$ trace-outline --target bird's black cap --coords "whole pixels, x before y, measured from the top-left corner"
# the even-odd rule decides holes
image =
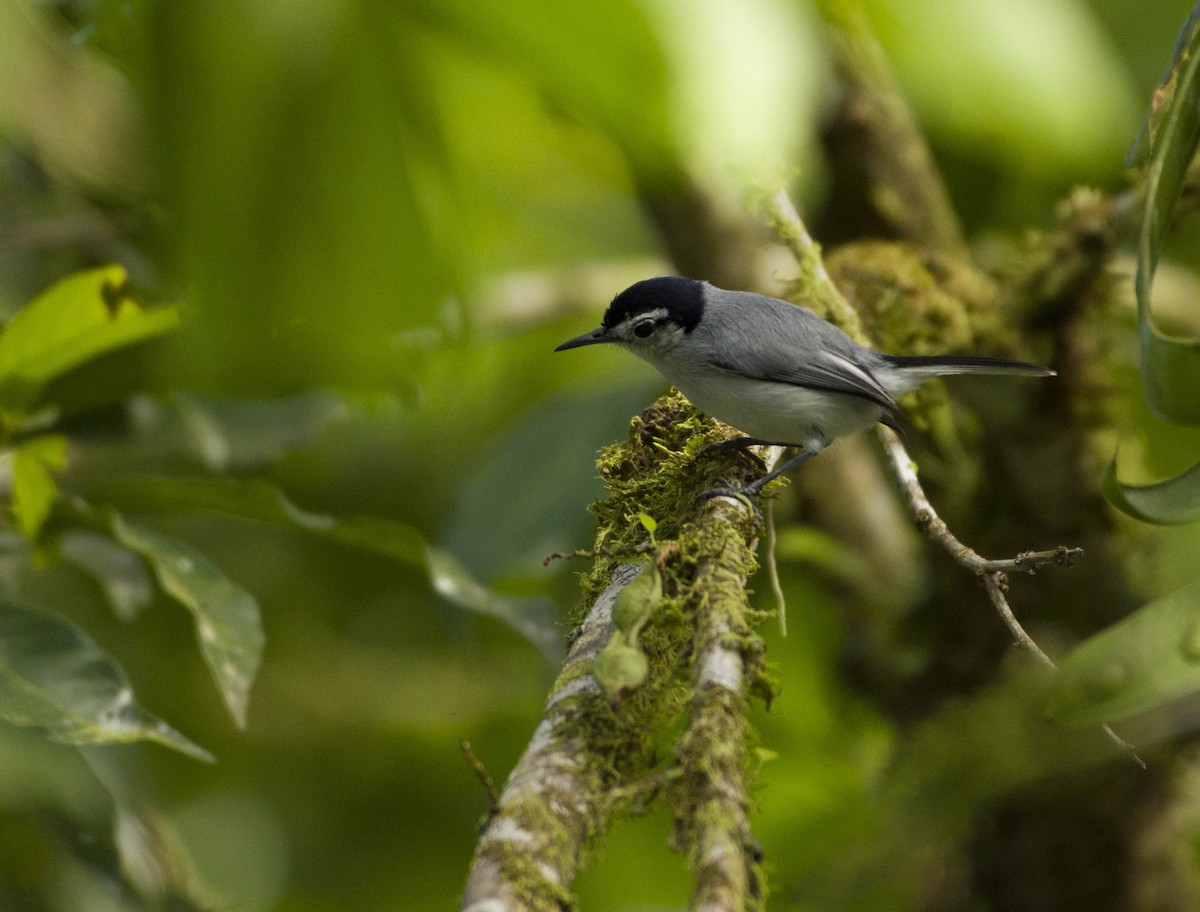
[[[611,303],[604,316],[602,323],[604,330],[610,330],[631,316],[662,308],[689,333],[700,323],[704,307],[704,283],[693,279],[674,276],[662,276],[639,281],[618,294]]]

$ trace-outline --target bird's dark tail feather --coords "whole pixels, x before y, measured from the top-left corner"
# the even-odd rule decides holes
[[[1025,362],[993,358],[964,356],[905,356],[885,355],[884,360],[890,365],[905,371],[924,375],[929,377],[956,374],[1000,374],[1034,376],[1054,376],[1057,372],[1046,367]]]

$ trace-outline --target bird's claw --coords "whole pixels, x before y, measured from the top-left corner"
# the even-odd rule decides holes
[[[694,458],[698,460],[722,453],[737,452],[743,454],[758,466],[762,472],[767,472],[767,466],[764,460],[748,448],[751,444],[744,444],[740,442],[743,438],[732,438],[734,439],[706,445],[697,452]]]
[[[740,488],[731,486],[723,479],[718,479],[718,486],[703,491],[696,495],[694,503],[699,504],[716,497],[730,497],[744,504],[747,508],[757,519],[762,520],[762,513],[751,498],[757,494],[757,490],[752,490],[753,486]]]

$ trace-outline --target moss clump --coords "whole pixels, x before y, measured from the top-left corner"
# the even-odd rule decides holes
[[[879,349],[895,354],[920,355],[972,352],[983,339],[993,340],[994,332],[990,327],[999,324],[1001,305],[998,289],[987,276],[970,265],[940,253],[925,251],[897,242],[869,241],[841,246],[826,259],[830,275],[861,316],[868,336]]]
[[[875,348],[899,355],[983,354],[1005,356],[1012,354],[1015,335],[1003,319],[1004,303],[998,286],[988,275],[957,258],[897,242],[869,241],[840,246],[826,261],[831,275],[858,311]],[[912,424],[935,435],[942,451],[961,459],[964,448],[960,440],[964,430],[949,409],[950,398],[941,382],[930,382],[900,400]]]
[[[638,518],[640,512],[652,517],[657,524],[656,539],[669,543],[679,539],[682,526],[695,516],[694,500],[701,491],[713,487],[720,476],[734,483],[749,483],[759,468],[747,454],[734,452],[700,459],[695,458],[704,447],[739,435],[736,431],[697,412],[679,393],[672,393],[655,402],[631,422],[626,442],[603,449],[596,465],[611,496],[591,506],[599,522],[594,546],[597,552],[613,556],[599,556],[591,572],[581,581],[586,603],[590,604],[608,585],[614,565],[646,548],[648,535]]]

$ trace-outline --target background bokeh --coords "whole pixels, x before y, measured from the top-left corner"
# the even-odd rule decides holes
[[[595,325],[610,296],[637,278],[682,269],[654,214],[673,201],[700,197],[745,225],[739,189],[782,173],[817,232],[837,235],[838,209],[818,140],[835,91],[818,17],[800,0],[625,0],[547,5],[526,0],[329,0],[182,2],[175,0],[0,0],[0,313],[8,317],[52,282],[79,268],[119,261],[145,299],[179,303],[186,319],[179,333],[83,366],[54,390],[73,452],[62,488],[81,493],[129,468],[271,479],[302,509],[339,516],[375,515],[411,525],[483,583],[562,631],[578,596],[571,562],[542,563],[548,552],[588,546],[593,523],[586,506],[602,492],[592,460],[664,386],[648,367],[614,351],[551,356],[554,344]],[[460,891],[488,796],[459,750],[464,739],[501,783],[536,724],[555,666],[509,625],[439,597],[422,569],[350,547],[229,517],[191,514],[149,517],[147,525],[192,543],[261,602],[267,645],[244,732],[233,727],[199,655],[187,614],[161,597],[129,623],[115,616],[91,578],[49,554],[10,570],[7,590],[63,612],[123,664],[143,704],[218,757],[214,766],[147,744],[74,750],[8,725],[0,729],[0,909],[139,909],[136,895],[114,889],[121,828],[113,793],[157,814],[220,909],[444,909]],[[1055,203],[1078,183],[1122,189],[1125,155],[1188,10],[1184,3],[1131,0],[870,0],[862,4],[929,139],[970,236],[981,241],[1049,226]],[[796,528],[783,531],[781,571],[790,606],[790,636],[765,627],[782,697],[756,714],[760,766],[754,820],[778,903],[805,909],[805,884],[840,864],[865,832],[958,827],[978,796],[947,773],[929,820],[900,815],[889,823],[874,799],[906,733],[849,685],[839,663],[854,641],[840,603],[848,584],[869,575],[853,545]],[[670,823],[663,811],[616,825],[600,858],[577,882],[583,909],[677,909],[689,890],[685,864],[666,847]],[[1123,317],[1130,341],[1111,446],[1122,445],[1122,475],[1151,478],[1194,463],[1197,434],[1158,424],[1139,401],[1132,303]],[[1194,574],[1194,531],[1139,536],[1127,557],[1147,599]],[[1175,241],[1161,279],[1164,308],[1197,292],[1194,234]],[[923,733],[936,770],[937,745],[970,729],[948,717]],[[901,888],[866,908],[902,908],[920,888]],[[891,862],[897,877],[938,867],[900,854]],[[780,292],[784,259],[758,290]],[[1037,601],[1038,584],[1022,582],[1015,600]]]

